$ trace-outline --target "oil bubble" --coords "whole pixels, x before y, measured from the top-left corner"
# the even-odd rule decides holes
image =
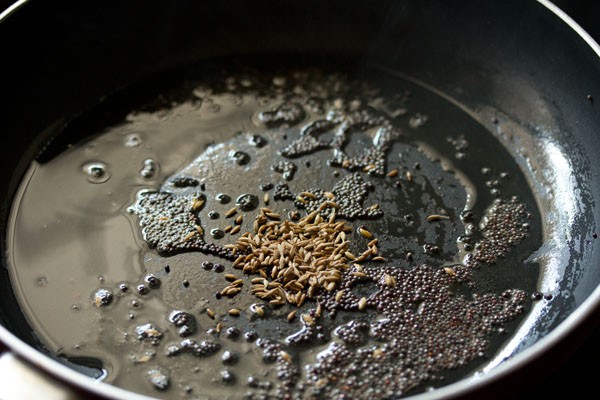
[[[88,181],[92,183],[103,183],[109,180],[110,176],[108,169],[108,165],[102,162],[94,161],[96,162],[90,162],[84,165],[82,169]]]
[[[109,305],[113,300],[113,294],[110,290],[102,288],[100,288],[94,293],[93,298],[93,302],[96,306],[97,307],[103,307]]]
[[[231,201],[231,197],[223,193],[218,193],[215,197],[215,198],[218,202],[222,204],[226,204],[230,202]]]
[[[259,202],[257,196],[250,194],[244,194],[239,196],[236,200],[236,205],[243,211],[251,211],[258,207]]]
[[[215,239],[220,239],[224,237],[225,233],[224,231],[218,228],[215,228],[210,231],[211,236]]]
[[[259,135],[253,135],[248,139],[249,144],[255,147],[259,147],[257,148],[263,147],[267,144],[267,140],[263,137]]]
[[[128,134],[125,138],[125,146],[131,148],[139,146],[142,142],[142,138],[137,134],[135,133],[131,133],[133,134]]]
[[[410,127],[415,128],[419,128],[425,125],[428,121],[428,116],[426,115],[420,114],[418,113],[416,114],[410,118],[409,123]]]
[[[245,165],[249,163],[251,158],[250,159],[250,155],[242,151],[234,150],[232,150],[229,155],[230,159],[234,161],[236,164],[241,165]]]
[[[145,179],[150,179],[154,177],[155,176],[158,169],[158,163],[155,161],[151,159],[147,159],[145,160],[144,160],[142,169],[140,171],[140,175]]]

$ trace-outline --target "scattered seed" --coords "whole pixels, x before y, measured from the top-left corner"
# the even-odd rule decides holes
[[[308,314],[302,314],[301,317],[302,321],[307,325],[314,325],[315,322],[313,317]]]
[[[233,262],[232,266],[234,267],[238,267],[238,265],[242,263],[244,261],[245,257],[243,256],[238,256],[234,262]]]
[[[215,319],[215,313],[212,309],[208,308],[206,310],[207,315],[212,319]]]
[[[297,306],[300,307],[303,305],[305,300],[307,296],[303,293],[301,292],[298,298],[297,302]],[[312,289],[312,286],[311,287]]]
[[[243,214],[240,214],[237,218],[236,216],[235,222],[237,225],[241,225],[243,221]]]
[[[372,239],[373,237],[372,233],[365,228],[365,227],[362,226],[358,228],[358,232],[364,237],[368,239]]]
[[[378,348],[373,351],[372,356],[374,358],[381,358],[385,353],[383,349],[379,348]]]
[[[237,213],[237,207],[234,207],[230,209],[224,214],[226,218],[227,218],[231,217]]]
[[[451,276],[455,276],[457,275],[455,271],[452,268],[448,267],[444,267],[444,271],[449,275]]]
[[[366,166],[363,169],[363,171],[368,173],[369,172],[372,170],[373,170],[377,168],[376,165],[372,164],[370,164]]]
[[[203,206],[205,202],[206,201],[202,198],[198,198],[194,200],[192,204],[192,210],[195,211],[199,211]]]
[[[365,309],[367,304],[367,300],[366,297],[362,297],[359,301],[358,304],[358,308],[359,310],[363,310]]]
[[[427,221],[431,221],[446,220],[450,219],[450,217],[446,215],[434,214],[427,216]]]
[[[273,212],[268,212],[264,214],[268,217],[268,218],[277,220],[281,219],[281,215]]]
[[[399,172],[398,169],[393,169],[387,173],[387,176],[390,177],[395,177],[397,176]]]
[[[384,274],[384,282],[386,286],[391,287],[395,287],[397,283],[396,279],[392,276],[388,274]]]
[[[241,288],[239,287],[228,287],[223,294],[227,296],[232,297],[236,295],[241,292]]]
[[[296,310],[294,310],[289,313],[288,312],[287,318],[288,322],[292,322],[296,317]]]
[[[321,317],[323,309],[323,308],[320,302],[317,305],[316,312],[315,310],[315,315],[317,318]]]
[[[233,234],[237,234],[241,229],[241,226],[239,225],[237,225],[233,227],[229,233],[233,235]]]
[[[228,314],[231,316],[239,316],[241,312],[240,310],[236,308],[231,308],[233,309],[228,310]]]
[[[326,387],[329,383],[329,379],[325,378],[319,378],[315,383],[315,387],[320,390]]]
[[[263,202],[267,205],[269,204],[270,196],[269,198],[269,193],[265,193],[263,196]]]
[[[186,241],[187,241],[194,237],[197,233],[197,231],[193,231],[191,232],[190,232],[185,236],[183,240]]]
[[[260,317],[263,317],[265,313],[264,307],[262,305],[256,304],[252,304],[250,307],[250,311]]]
[[[323,203],[326,207],[329,207],[337,209],[339,208],[339,206],[336,202],[332,201],[325,201],[327,202]]]
[[[292,362],[292,356],[288,353],[284,351],[280,351],[279,355],[283,361],[290,363]]]

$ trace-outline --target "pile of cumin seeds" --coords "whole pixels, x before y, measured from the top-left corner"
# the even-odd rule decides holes
[[[238,256],[233,263],[234,268],[241,269],[244,273],[260,275],[252,280],[252,294],[275,305],[291,304],[299,307],[308,299],[314,299],[320,291],[333,292],[342,278],[342,272],[351,266],[378,256],[377,239],[371,240],[364,251],[359,255],[354,255],[350,250],[348,235],[354,228],[342,221],[336,221],[336,213],[332,212],[326,220],[320,213],[326,207],[336,208],[336,204],[327,200],[318,208],[296,222],[282,219],[280,215],[267,208],[262,208],[254,223],[254,233],[247,232],[238,239],[235,244],[227,245]]]

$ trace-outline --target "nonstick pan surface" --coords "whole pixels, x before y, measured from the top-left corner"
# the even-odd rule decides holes
[[[339,8],[334,2],[318,12],[305,4],[285,7],[272,3],[239,4],[239,14],[212,4],[211,15],[199,24],[195,17],[208,13],[184,2],[148,7],[141,11],[131,3],[118,10],[100,7],[94,10],[31,2],[24,6],[0,26],[7,56],[6,75],[13,77],[5,88],[12,101],[3,123],[5,131],[14,133],[15,143],[4,154],[3,184],[4,212],[8,214],[12,197],[30,160],[59,150],[80,137],[58,137],[47,147],[64,122],[119,88],[177,66],[223,56],[263,53],[297,55],[337,55],[360,66],[369,65],[384,71],[410,76],[452,99],[476,117],[510,149],[511,143],[494,126],[494,116],[516,123],[515,137],[545,145],[531,146],[537,166],[521,165],[536,181],[538,194],[550,187],[555,200],[548,201],[542,211],[555,228],[545,234],[569,238],[539,283],[540,290],[552,292],[553,298],[543,314],[519,338],[512,358],[480,378],[464,381],[430,394],[463,394],[492,384],[495,380],[512,374],[562,345],[568,345],[567,336],[588,330],[596,308],[599,273],[595,267],[596,256],[594,243],[595,197],[598,191],[597,177],[593,174],[599,117],[592,99],[598,91],[598,57],[593,48],[540,3],[490,5],[464,4],[457,8],[431,2],[387,4],[365,9],[355,2]],[[2,280],[4,299],[2,314],[9,347],[66,380],[88,388],[87,378],[69,373],[37,350],[42,347],[15,301],[7,275]],[[31,23],[48,32],[42,38],[20,33]],[[121,396],[114,388],[95,385],[92,392]],[[348,24],[357,15],[362,15],[363,24]]]

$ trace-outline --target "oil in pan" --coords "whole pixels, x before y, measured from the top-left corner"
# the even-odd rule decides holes
[[[239,399],[398,398],[436,388],[470,375],[498,351],[542,294],[535,292],[540,267],[524,260],[541,245],[540,217],[533,194],[514,159],[485,128],[453,104],[414,83],[375,70],[352,73],[326,65],[312,68],[234,67],[227,62],[211,68],[198,66],[180,73],[177,85],[133,106],[122,121],[86,133],[90,138],[71,146],[45,162],[33,162],[13,207],[10,241],[11,277],[30,323],[51,352],[72,361],[95,360],[105,381],[132,391],[160,398]]]

